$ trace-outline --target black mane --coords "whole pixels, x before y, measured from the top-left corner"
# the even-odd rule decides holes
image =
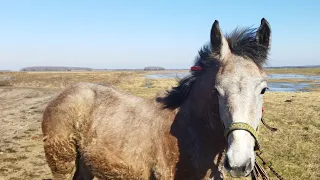
[[[257,29],[255,28],[237,28],[229,34],[225,35],[230,49],[233,54],[243,57],[247,59],[250,59],[261,68],[266,62],[269,50],[269,47],[261,44],[257,43],[256,39],[256,35]]]
[[[266,63],[269,49],[269,47],[260,44],[256,42],[256,33],[257,29],[249,28],[237,28],[229,34],[225,35],[227,41],[230,49],[233,54],[240,56],[246,59],[251,60],[260,68]],[[174,87],[169,91],[165,97],[156,99],[164,104],[164,108],[173,109],[180,107],[180,106],[188,96],[191,89],[198,76],[202,74],[205,69],[205,68],[218,63],[218,60],[214,58],[211,46],[208,42],[199,50],[198,55],[195,59],[195,66],[201,66],[204,70],[200,71],[191,71],[190,75],[180,80],[178,86]]]

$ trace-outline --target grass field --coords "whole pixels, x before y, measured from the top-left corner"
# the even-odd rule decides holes
[[[267,73],[280,74],[297,74],[314,75],[320,75],[320,68],[284,68],[282,69],[267,69],[266,71]]]
[[[10,82],[0,87],[0,180],[13,179],[43,179],[52,178],[49,169],[45,161],[42,143],[41,126],[41,115],[48,102],[59,93],[62,89],[71,84],[78,82],[92,82],[102,84],[110,84],[138,96],[146,98],[152,98],[158,93],[170,88],[176,84],[175,79],[164,79],[146,80],[144,77],[145,72],[120,72],[12,72],[0,73],[0,76],[11,76]],[[320,109],[320,91],[304,92],[291,93],[269,92],[265,94],[265,120],[272,126],[276,127],[280,130],[274,133],[269,131],[261,125],[259,132],[263,152],[262,156],[272,161],[275,169],[284,177],[289,180],[312,179],[320,179]],[[305,72],[305,69],[299,70],[284,71],[278,70],[267,72],[279,73],[318,74],[320,70],[316,69],[311,72]],[[320,89],[320,87],[315,87],[315,89]],[[145,87],[147,83],[149,88]]]

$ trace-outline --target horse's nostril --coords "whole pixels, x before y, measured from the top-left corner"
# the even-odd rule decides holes
[[[244,172],[247,170],[247,166],[242,166],[241,171]]]
[[[244,169],[244,171],[249,172],[252,170],[252,165],[251,158],[250,158],[246,165]]]
[[[252,163],[251,158],[247,159],[248,160],[243,163],[235,164],[230,163],[230,160],[227,156],[225,159],[224,165],[226,169],[226,170],[230,172],[232,177],[236,177],[247,176],[252,171],[253,167]]]

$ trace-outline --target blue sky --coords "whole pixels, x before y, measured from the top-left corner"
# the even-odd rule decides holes
[[[142,68],[146,66],[161,66],[167,68],[190,68],[199,48],[209,40],[209,34],[212,23],[215,19],[219,20],[221,29],[225,32],[229,32],[238,26],[259,26],[261,17],[265,17],[270,23],[272,31],[272,47],[269,66],[298,65],[320,65],[320,59],[320,1],[259,1],[255,0],[249,1],[215,1],[211,0],[183,1],[173,0],[149,1],[145,0],[141,1],[107,1],[55,0],[49,1],[13,0],[11,1],[0,1],[0,69],[8,69],[17,70],[26,66],[76,66],[96,68]]]

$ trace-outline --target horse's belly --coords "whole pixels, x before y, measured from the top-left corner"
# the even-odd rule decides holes
[[[136,162],[136,166],[125,159],[120,155],[116,152],[111,152],[105,149],[97,149],[99,148],[90,149],[86,148],[86,151],[83,156],[86,165],[89,167],[93,174],[95,176],[102,179],[149,179],[149,174],[148,167],[144,165],[144,166],[140,163]]]
[[[83,156],[86,165],[89,167],[93,174],[95,176],[102,179],[151,179],[168,180],[173,179],[173,172],[175,164],[168,165],[165,161],[161,155],[155,156],[157,155],[148,152],[132,155],[132,153],[127,153],[115,150],[111,151],[106,148],[100,148],[104,146],[97,145],[93,146],[88,145],[85,149]]]

